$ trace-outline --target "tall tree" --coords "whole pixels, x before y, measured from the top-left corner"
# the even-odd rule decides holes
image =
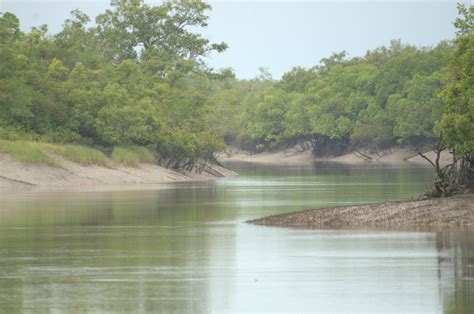
[[[449,147],[455,149],[458,154],[470,153],[474,152],[474,46],[474,6],[458,5],[460,16],[454,23],[457,29],[457,35],[455,41],[455,50],[454,55],[449,65],[449,69],[453,80],[445,88],[442,95],[447,104],[446,108],[440,123],[440,129],[443,133],[443,137]]]
[[[474,6],[458,5],[459,15],[454,24],[458,30],[455,41],[455,51],[452,59],[449,65],[449,69],[451,73],[451,81],[443,91],[442,96],[446,103],[446,108],[442,116],[439,126],[441,132],[444,140],[449,148],[453,149],[459,158],[459,162],[454,162],[452,166],[444,172],[440,179],[443,188],[449,192],[453,191],[466,189],[474,191],[474,71]]]
[[[213,50],[222,51],[228,47],[225,43],[210,44],[208,39],[189,30],[194,27],[206,27],[208,18],[206,11],[210,9],[210,5],[198,0],[194,1],[185,0],[167,1],[157,6],[146,5],[143,0],[112,0],[111,4],[112,8],[96,18],[97,26],[96,30],[103,43],[107,54],[116,61],[127,59],[137,59],[142,49],[150,49],[162,57],[172,60],[181,59],[196,60]]]

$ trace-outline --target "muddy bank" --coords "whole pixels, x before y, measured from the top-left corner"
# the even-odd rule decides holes
[[[309,210],[271,216],[249,221],[248,223],[259,225],[288,227],[311,228],[377,228],[389,229],[393,228],[412,229],[431,227],[461,227],[474,229],[474,194],[465,194],[446,198],[432,199],[426,200],[363,205]]]
[[[129,167],[121,166],[107,167],[94,165],[88,166],[83,166],[56,155],[55,157],[59,162],[62,167],[54,167],[46,165],[22,163],[14,161],[7,155],[0,155],[0,189],[5,190],[32,188],[68,187],[75,188],[81,187],[142,184],[153,184],[173,182],[178,182],[202,180],[210,180],[220,177],[237,175],[232,171],[217,165],[209,165],[202,173],[180,172],[175,171],[153,164],[141,164],[137,167]]]
[[[408,148],[396,148],[377,154],[367,154],[371,159],[365,159],[356,153],[350,153],[338,156],[331,156],[319,158],[315,158],[312,154],[311,150],[307,150],[303,151],[293,148],[272,152],[265,152],[254,154],[230,147],[226,153],[222,153],[218,156],[218,160],[222,162],[230,161],[233,162],[246,162],[264,164],[308,164],[316,161],[333,162],[344,164],[350,164],[354,165],[361,164],[388,164],[393,165],[414,164],[431,167],[428,162],[418,155],[415,150]],[[452,155],[445,151],[441,154],[440,163],[443,166],[449,164],[452,160]],[[435,159],[435,154],[433,151],[424,153],[427,157],[433,160]]]

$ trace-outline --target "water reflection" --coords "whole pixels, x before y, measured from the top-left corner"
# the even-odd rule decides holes
[[[176,184],[164,189],[137,191],[86,192],[31,192],[24,194],[0,194],[0,308],[6,312],[84,312],[89,311],[205,313],[320,312],[473,313],[473,234],[464,232],[373,232],[334,230],[298,230],[258,227],[244,224],[244,220],[270,214],[312,207],[406,199],[421,193],[432,178],[431,170],[424,168],[369,167],[337,167],[330,165],[268,167],[246,164],[233,166],[242,176],[210,182]]]
[[[457,232],[438,232],[436,235],[436,245],[440,253],[438,260],[439,262],[439,274],[441,285],[441,289],[443,300],[443,308],[445,313],[474,313],[474,232]]]

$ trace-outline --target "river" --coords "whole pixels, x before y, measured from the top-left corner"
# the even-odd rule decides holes
[[[87,312],[232,313],[474,313],[474,234],[447,230],[424,232],[325,230],[300,230],[247,225],[245,220],[272,214],[311,208],[409,199],[422,193],[433,178],[431,168],[384,166],[344,166],[320,163],[304,166],[268,166],[232,163],[227,165],[241,174],[237,177],[225,178],[210,182],[178,183],[140,189],[103,191],[52,191],[0,192],[0,312],[12,313]]]

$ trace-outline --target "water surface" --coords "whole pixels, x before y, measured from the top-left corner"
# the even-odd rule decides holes
[[[329,164],[317,164],[309,166],[266,166],[234,163],[228,165],[239,172],[241,176],[208,182],[170,184],[161,189],[150,188],[130,191],[74,192],[61,191],[12,193],[0,192],[0,312],[86,312],[262,313],[266,312],[323,313],[474,313],[474,237],[472,233],[447,231],[425,232],[380,232],[337,230],[298,230],[247,225],[242,221],[267,215],[311,208],[408,199],[422,193],[434,176],[429,168],[365,166],[342,167]]]

